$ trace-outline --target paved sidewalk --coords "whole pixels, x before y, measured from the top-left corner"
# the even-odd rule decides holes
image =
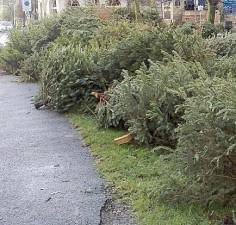
[[[31,103],[32,98],[37,92],[37,87],[33,84],[24,84],[16,82],[17,78],[10,76],[0,75],[0,225],[100,225],[100,211],[106,199],[104,188],[104,181],[101,179],[96,171],[93,160],[89,153],[88,149],[84,148],[81,140],[77,133],[63,116],[56,113],[45,110],[36,111]]]

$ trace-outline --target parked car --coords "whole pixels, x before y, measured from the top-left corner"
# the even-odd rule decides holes
[[[10,21],[0,21],[0,31],[8,31],[12,29],[13,27],[12,22]]]
[[[8,33],[6,32],[0,32],[0,48],[4,47],[8,41]]]

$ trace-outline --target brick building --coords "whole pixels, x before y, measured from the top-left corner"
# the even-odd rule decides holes
[[[186,22],[190,21],[200,23],[204,23],[207,19],[207,4],[206,0],[156,0],[156,6],[160,12],[160,16],[165,22],[169,24],[177,22]],[[37,12],[39,19],[45,17],[54,13],[59,13],[67,7],[70,6],[78,6],[85,7],[89,5],[93,5],[106,6],[116,5],[122,7],[126,7],[129,0],[34,0],[38,2],[38,7]],[[236,0],[224,0],[224,2],[228,2],[227,4],[220,2],[217,7],[215,21],[215,23],[219,23],[222,19],[220,9],[226,11],[225,16],[225,21],[232,21],[234,27],[236,27]],[[140,0],[142,7],[150,5],[150,0]]]

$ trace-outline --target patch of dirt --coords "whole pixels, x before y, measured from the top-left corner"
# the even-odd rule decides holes
[[[108,198],[105,203],[103,207],[101,209],[100,216],[101,218],[100,225],[137,225],[136,219],[134,217],[133,213],[128,206],[122,204],[117,201],[115,201],[110,198]]]

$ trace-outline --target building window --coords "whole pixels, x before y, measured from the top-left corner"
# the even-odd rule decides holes
[[[119,6],[121,4],[119,0],[108,0],[108,6]]]
[[[176,7],[180,6],[180,0],[175,0],[174,4],[176,5],[174,6],[178,6]]]
[[[194,0],[185,0],[184,2],[184,6],[185,10],[194,10],[195,5],[194,4]]]
[[[52,12],[56,14],[57,12],[57,4],[56,0],[54,0],[52,6]]]
[[[204,9],[206,9],[206,0],[200,0],[196,1],[199,3],[195,3],[197,2],[193,0],[185,0],[184,2],[184,6],[185,10],[194,10],[196,9],[197,11],[198,7],[199,6],[203,6]]]
[[[78,0],[69,0],[68,3],[69,6],[74,7],[79,7],[80,5]]]

